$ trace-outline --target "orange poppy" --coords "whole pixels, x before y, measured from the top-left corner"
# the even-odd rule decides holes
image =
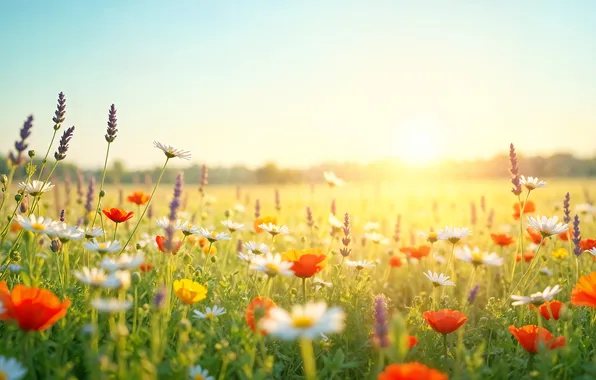
[[[392,267],[397,268],[401,267],[402,263],[401,259],[397,256],[391,256],[389,260],[389,265]]]
[[[535,212],[535,205],[533,201],[529,200],[528,200],[526,204],[524,206],[524,202],[522,202],[524,215],[526,215],[530,213]],[[520,204],[515,202],[513,206],[514,210],[513,217],[515,220],[519,220],[520,216]]]
[[[164,236],[156,236],[155,240],[157,244],[159,250],[164,253],[169,253],[165,245],[166,241],[166,237]],[[179,251],[182,241],[178,241],[175,245],[173,251],[170,253],[175,254]]]
[[[520,328],[511,325],[508,329],[510,332],[525,350],[531,353],[537,353],[541,344],[545,346],[544,347],[550,350],[565,346],[566,338],[564,337],[555,337],[547,330],[536,325],[527,325]]]
[[[203,249],[201,249],[204,254],[208,254],[215,255],[217,252],[217,247],[216,249],[215,245],[211,245],[211,247],[208,245],[206,245],[201,248]]]
[[[448,375],[437,370],[428,367],[423,364],[416,362],[410,362],[412,363],[396,364],[392,364],[386,367],[383,372],[379,373],[376,380],[448,380]]]
[[[139,269],[143,272],[150,272],[152,270],[153,266],[150,262],[143,262],[139,267]]]
[[[114,222],[117,223],[121,223],[131,219],[134,213],[132,212],[126,212],[125,210],[117,208],[111,208],[110,210],[106,209],[102,210],[104,215]]]
[[[514,241],[513,237],[509,236],[506,234],[497,234],[491,233],[491,237],[494,243],[499,246],[504,247],[506,247],[510,245]]]
[[[71,303],[68,299],[61,302],[55,294],[49,290],[30,287],[21,284],[15,285],[11,293],[5,282],[0,282],[0,299],[6,311],[0,315],[0,319],[16,321],[21,330],[32,331],[42,331],[47,329],[53,325],[59,320],[65,316]]]
[[[291,269],[296,277],[305,278],[310,278],[326,267],[326,256],[319,247],[314,249],[308,249],[300,250],[294,249],[283,253],[282,256],[285,261],[293,262],[293,265]]]
[[[538,307],[540,313],[546,320],[550,320],[551,318],[555,320],[559,320],[561,311],[564,305],[562,302],[555,300],[551,301],[546,301]],[[536,306],[533,305],[529,306],[533,309],[536,309]]]
[[[260,217],[254,220],[253,227],[256,233],[259,233],[263,231],[258,225],[271,223],[277,225],[277,218],[274,216],[263,216],[265,217]]]
[[[596,239],[593,239],[585,238],[580,240],[579,247],[581,248],[582,252],[596,248]]]
[[[580,277],[578,282],[573,289],[571,295],[571,304],[575,306],[588,306],[596,309],[596,272],[592,272],[591,274],[584,276]]]
[[[557,235],[562,241],[569,241],[571,238],[571,230],[568,230],[564,232]]]
[[[408,349],[410,350],[417,345],[417,344],[419,340],[414,336],[412,336],[408,335],[407,339]]]
[[[10,231],[13,232],[19,232],[23,229],[21,225],[18,223],[14,222],[10,224]]]
[[[245,319],[247,324],[254,333],[258,331],[262,335],[267,335],[267,331],[258,328],[257,324],[262,318],[267,316],[270,310],[276,306],[275,302],[271,299],[267,297],[263,296],[259,296],[254,298],[248,306],[245,313]]]
[[[422,245],[418,247],[411,246],[413,247],[402,247],[400,248],[400,252],[405,253],[409,258],[413,258],[419,260],[429,255],[430,254],[431,246],[429,245]]]
[[[142,191],[136,191],[126,197],[128,201],[137,205],[142,205],[146,204],[149,200],[150,196]]]
[[[529,234],[525,236],[535,244],[540,244],[542,240],[542,235],[537,231],[530,227],[526,227],[526,232]],[[544,240],[543,245],[547,242],[545,241]]]
[[[458,311],[449,309],[444,309],[437,311],[427,311],[423,313],[423,317],[433,330],[442,334],[447,334],[451,333],[455,331],[465,323],[468,319],[464,314]]]
[[[536,256],[534,252],[525,252],[523,255],[524,262],[531,262],[535,257]],[[517,254],[516,257],[516,262],[521,262],[522,258],[521,254]]]

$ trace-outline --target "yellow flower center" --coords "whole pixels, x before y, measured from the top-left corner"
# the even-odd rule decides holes
[[[427,240],[432,243],[436,242],[438,239],[438,234],[435,232],[430,232],[428,235]]]
[[[476,252],[472,253],[472,263],[476,265],[479,265],[483,263],[483,254],[479,252]]]
[[[0,371],[0,380],[7,380],[8,378],[8,374],[6,372],[2,371]]]
[[[310,327],[314,325],[314,321],[311,317],[305,316],[300,316],[296,317],[293,317],[292,322],[293,327],[305,329]]]
[[[208,312],[210,313],[206,313],[205,316],[206,318],[210,318],[210,319],[215,317],[215,314],[212,312]]]
[[[279,267],[277,264],[273,263],[269,263],[266,265],[268,272],[269,275],[274,275],[278,273],[279,273]]]
[[[447,240],[453,244],[456,244],[460,239],[459,237],[452,237]]]
[[[105,249],[107,248],[107,244],[105,243],[100,243],[99,245],[98,243],[98,248],[101,249]]]
[[[206,378],[200,374],[196,374],[194,377],[194,380],[203,380]],[[0,380],[2,380],[1,378]]]
[[[33,223],[31,226],[32,228],[36,230],[40,230],[42,231],[46,229],[45,225],[44,225],[40,223]],[[2,380],[1,377],[0,380]]]

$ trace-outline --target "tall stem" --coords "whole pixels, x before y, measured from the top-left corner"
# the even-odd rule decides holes
[[[58,129],[54,128],[54,132],[52,138],[45,155],[43,160],[42,161],[42,166],[39,173],[38,177],[38,181],[41,178],[44,168],[47,162],[47,158],[51,149],[57,133]]]
[[[303,359],[305,376],[306,380],[316,380],[316,364],[314,355],[314,351],[311,340],[301,339],[300,342],[300,346],[302,358]]]
[[[91,225],[91,229],[93,228],[98,214],[100,213],[101,201],[102,197],[102,193],[104,185],[108,159],[110,148],[111,143],[109,141],[108,143],[104,163],[104,167],[103,169],[101,182],[97,205],[95,209],[95,212],[93,220]],[[104,236],[105,238],[105,234],[104,232]],[[102,216],[99,217],[102,218]]]
[[[169,160],[167,157],[163,167],[162,168],[160,175],[154,187],[150,196],[150,198],[145,207],[142,214],[140,216],[138,221],[128,239],[122,248],[120,254],[123,253],[126,248],[132,239],[137,230],[153,199],[156,190],[160,182],[165,171],[165,169]]]

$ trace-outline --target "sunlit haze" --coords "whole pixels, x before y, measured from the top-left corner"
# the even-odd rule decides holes
[[[193,162],[227,165],[241,164],[255,166],[272,160],[285,167],[302,167],[320,162],[367,161],[394,157],[415,166],[431,164],[443,158],[468,159],[505,154],[512,140],[525,155],[567,152],[580,156],[594,155],[596,84],[593,65],[596,60],[596,3],[589,1],[504,1],[484,2],[340,1],[172,2],[159,1],[33,2],[5,2],[0,13],[0,38],[2,65],[0,72],[2,123],[0,153],[8,153],[27,114],[35,115],[31,147],[44,152],[52,133],[52,121],[58,91],[67,95],[66,126],[77,126],[68,160],[88,168],[102,165],[108,107],[117,104],[119,136],[112,146],[112,159],[124,159],[129,167],[147,168],[161,163],[164,156],[152,146],[153,139],[193,152]]]

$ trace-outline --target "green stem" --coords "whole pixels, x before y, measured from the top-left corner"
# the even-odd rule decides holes
[[[306,303],[307,299],[306,279],[307,278],[302,278],[302,284],[303,298],[303,302]]]
[[[91,226],[91,228],[93,228],[98,214],[101,212],[100,209],[101,205],[102,193],[104,185],[106,172],[107,168],[108,158],[110,150],[110,147],[111,143],[109,141],[108,144],[105,157],[101,183],[100,188],[97,205],[95,209],[95,213]],[[105,238],[105,233],[104,236]]]
[[[39,173],[38,177],[38,181],[41,178],[44,168],[47,162],[47,158],[51,149],[56,136],[57,132],[59,128],[54,127],[54,132],[52,138],[45,155],[43,160],[42,161],[42,166]]]
[[[303,359],[305,376],[306,380],[316,380],[316,365],[313,346],[311,340],[301,339],[300,342],[300,346],[302,358]]]
[[[151,202],[152,201],[156,190],[160,182],[165,171],[165,169],[169,160],[167,157],[163,167],[162,168],[160,175],[154,187],[150,196],[150,198],[145,207],[138,221],[128,239],[122,248],[122,249],[119,254],[122,254],[132,239],[136,232],[136,231],[141,223],[143,218],[147,211]]]

